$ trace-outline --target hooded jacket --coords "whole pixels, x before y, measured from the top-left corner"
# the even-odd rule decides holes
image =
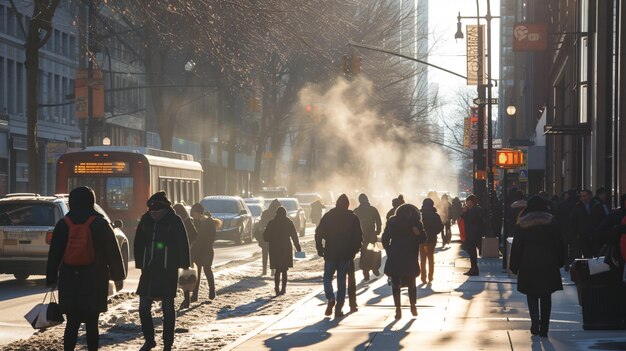
[[[292,241],[295,246],[297,251],[301,251],[301,249],[296,229],[293,223],[286,214],[284,207],[277,211],[275,217],[269,221],[263,234],[264,240],[269,243],[269,247],[270,269],[282,270],[293,267],[293,250]]]
[[[361,249],[362,241],[362,231],[359,219],[353,212],[348,209],[349,203],[348,197],[344,194],[337,199],[336,207],[327,212],[321,219],[319,224],[316,228],[315,235],[316,247],[319,255],[324,257],[326,261],[338,262],[343,261],[352,260],[356,254]]]
[[[423,201],[425,202],[421,210],[423,226],[427,234],[427,244],[437,244],[437,236],[442,232],[443,228],[443,224],[441,218],[438,213],[432,202]]]
[[[377,209],[370,204],[368,198],[363,194],[359,197],[360,205],[354,210],[354,214],[359,218],[360,223],[363,234],[363,245],[365,246],[368,244],[377,242],[377,237],[381,231],[382,223],[380,215]]]
[[[101,214],[94,209],[95,197],[93,191],[87,187],[79,187],[70,192],[69,201],[70,211],[67,215],[74,224],[83,224],[92,216],[96,217],[90,226],[95,255],[95,263],[85,266],[71,266],[63,263],[63,258],[68,239],[69,227],[62,218],[55,226],[48,254],[46,281],[47,285],[57,284],[59,293],[59,303],[63,313],[83,313],[106,312],[107,306],[109,280],[117,281],[124,280],[126,276],[126,272],[119,248],[112,227]]]
[[[511,250],[510,265],[511,271],[517,275],[518,282],[517,291],[532,296],[546,296],[558,290],[563,290],[561,279],[560,270],[564,263],[564,247],[561,235],[552,215],[546,212],[531,212],[520,215],[516,228]]]

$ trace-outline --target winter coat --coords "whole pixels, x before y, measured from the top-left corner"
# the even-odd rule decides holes
[[[601,224],[596,229],[594,233],[593,238],[596,244],[601,247],[608,244],[612,249],[608,252],[613,255],[613,262],[623,262],[623,258],[619,255],[621,243],[620,242],[622,236],[626,231],[626,224],[622,224],[622,223],[626,217],[626,209],[622,208],[617,208],[609,213]]]
[[[595,199],[597,200],[593,202],[594,204],[591,209],[591,216],[592,226],[594,230],[599,227],[610,212],[610,208],[609,205],[599,199]]]
[[[423,207],[421,212],[423,225],[427,235],[427,244],[437,244],[437,237],[442,231],[444,227],[442,223],[441,218],[434,207]]]
[[[63,218],[55,226],[48,254],[46,281],[47,285],[57,284],[59,295],[59,302],[61,310],[65,313],[106,312],[107,306],[109,280],[120,281],[125,279],[126,273],[118,244],[111,226],[102,215],[93,210],[79,208],[78,210],[71,210],[67,215],[74,224],[83,224],[92,216],[96,216],[90,227],[95,254],[95,263],[85,266],[71,266],[62,262],[68,240],[69,228]]]
[[[451,205],[450,209],[450,213],[451,219],[456,220],[457,220],[461,217],[463,212],[462,205],[461,201],[457,198],[454,198]]]
[[[181,216],[181,220],[183,221],[183,225],[184,225],[190,247],[191,247],[191,245],[196,239],[198,235],[194,220],[190,217],[184,218],[184,220]]]
[[[510,259],[510,270],[517,275],[517,290],[523,294],[540,297],[549,295],[558,290],[563,290],[561,279],[560,269],[564,264],[564,254],[562,238],[557,225],[553,220],[553,216],[546,212],[532,212],[520,216],[518,225],[515,230]]]
[[[481,240],[483,235],[485,234],[486,226],[483,209],[479,205],[475,205],[475,206],[468,210],[463,214],[466,236],[465,244],[471,244],[478,245]]]
[[[384,273],[389,276],[406,277],[416,277],[420,275],[419,256],[419,247],[420,241],[418,237],[414,234],[412,229],[415,225],[408,218],[393,216],[387,221],[382,237],[382,244],[386,252],[387,256]],[[421,222],[418,227],[421,227]],[[422,233],[424,228],[421,228]]]
[[[397,207],[395,207],[391,208],[387,213],[386,216],[386,220],[388,220],[393,216],[394,216],[397,209]]]
[[[516,200],[510,204],[506,216],[505,224],[506,228],[506,233],[508,237],[513,237],[514,233],[520,213],[523,211],[527,204],[527,200]]]
[[[362,204],[354,210],[354,214],[359,218],[360,223],[363,234],[363,246],[367,246],[369,243],[373,243],[377,242],[377,237],[381,231],[382,223],[380,215],[376,208],[367,203],[368,204]]]
[[[154,211],[149,211],[142,216],[138,225],[135,238],[134,251],[136,267],[141,270],[141,274],[137,292],[141,296],[156,298],[172,298],[176,296],[179,268],[187,268],[191,265],[188,240],[183,222],[170,207],[162,210],[160,218]]]
[[[570,224],[571,217],[573,210],[576,205],[575,193],[573,192],[567,200],[560,203],[556,210],[556,223],[559,227],[562,236],[568,243],[572,243],[575,239],[575,235],[571,234],[571,228]]]
[[[214,219],[203,216],[194,220],[195,227],[197,234],[196,238],[193,242],[190,238],[191,248],[190,250],[191,260],[199,266],[208,267],[212,266],[214,255],[214,250],[213,246],[216,239],[216,224]]]
[[[316,228],[315,235],[316,247],[319,255],[324,257],[325,261],[338,262],[352,260],[361,247],[362,243],[362,231],[359,219],[351,210],[335,207],[329,211],[321,218],[320,223]]]
[[[570,232],[573,238],[587,238],[592,236],[595,229],[591,212],[592,204],[589,204],[589,209],[587,210],[585,206],[582,202],[578,202],[575,206],[570,216]]]
[[[311,219],[314,224],[318,225],[320,220],[322,216],[322,213],[325,208],[325,206],[318,200],[317,200],[311,204],[311,211],[310,215]]]
[[[293,250],[292,241],[297,251],[301,251],[300,244],[298,238],[298,234],[292,221],[287,217],[277,216],[269,222],[264,231],[263,236],[264,240],[269,243],[269,251],[270,269],[284,270],[293,267]]]
[[[263,234],[268,224],[271,220],[275,218],[276,214],[276,210],[282,205],[277,199],[274,199],[266,210],[263,211],[255,233],[255,238],[258,244],[263,250],[267,250],[268,246],[268,242],[264,240]]]

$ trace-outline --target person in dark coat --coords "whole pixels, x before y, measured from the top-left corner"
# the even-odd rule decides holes
[[[198,277],[195,288],[191,297],[191,302],[197,302],[202,270],[204,270],[209,288],[209,299],[212,300],[216,298],[216,291],[214,277],[212,269],[212,265],[214,257],[214,250],[213,246],[216,239],[216,231],[221,225],[221,220],[212,218],[211,212],[205,212],[201,204],[197,203],[192,206],[190,213],[195,225],[197,232],[197,236],[195,240],[191,245],[190,253],[192,261],[197,265]]]
[[[393,216],[394,214],[395,216],[396,209],[401,205],[405,203],[402,193],[396,198],[392,199],[392,209],[390,209],[386,215],[386,220],[387,220]]]
[[[74,350],[77,340],[78,331],[81,323],[85,323],[86,329],[88,350],[97,350],[99,341],[98,321],[100,313],[107,311],[109,280],[118,281],[125,280],[126,272],[118,244],[111,226],[103,216],[94,209],[95,195],[93,190],[89,187],[81,186],[72,190],[69,195],[69,211],[65,218],[60,220],[55,226],[49,248],[46,272],[46,286],[53,287],[58,286],[59,296],[59,303],[61,310],[67,317],[67,321],[64,336],[64,350]],[[63,262],[69,234],[69,227],[66,220],[74,224],[83,224],[91,220],[90,227],[96,262],[85,266],[71,266]]]
[[[258,244],[262,251],[262,274],[264,277],[267,273],[267,268],[269,256],[269,243],[264,239],[263,234],[267,225],[271,220],[275,218],[277,209],[282,206],[278,199],[274,199],[270,204],[268,208],[263,212],[255,233],[255,238]],[[272,275],[276,274],[272,269]]]
[[[359,206],[354,210],[354,214],[359,218],[360,223],[363,234],[363,244],[361,250],[360,267],[363,272],[364,280],[369,280],[370,276],[369,272],[372,271],[374,275],[379,276],[380,262],[374,262],[374,258],[372,254],[368,249],[368,244],[375,244],[378,240],[378,235],[380,234],[382,227],[382,223],[380,215],[377,209],[371,205],[366,194],[359,194]]]
[[[451,240],[451,206],[452,206],[450,202],[447,194],[443,194],[437,208],[443,224],[444,228],[442,232],[442,248],[450,244]]]
[[[591,191],[585,189],[580,194],[580,201],[575,206],[570,217],[570,229],[576,248],[575,258],[592,258],[595,253],[595,246],[592,237],[595,230],[591,211],[592,207],[592,195]]]
[[[408,286],[408,293],[411,306],[410,309],[413,316],[417,316],[416,299],[416,279],[420,274],[420,266],[418,262],[419,245],[427,240],[427,236],[421,221],[420,211],[414,206],[410,204],[404,204],[397,209],[396,214],[387,221],[382,237],[382,243],[387,255],[387,259],[384,272],[391,278],[393,298],[396,309],[395,318],[400,320],[401,316],[401,300],[400,295],[401,287]]]
[[[198,235],[193,219],[189,215],[184,205],[180,203],[176,203],[173,207],[174,212],[180,217],[183,222],[187,235],[190,248],[196,240]],[[182,309],[189,308],[190,304],[191,292],[185,290],[184,295],[184,299],[180,307]],[[200,275],[198,272],[196,283],[199,281]],[[195,263],[193,255],[191,257],[191,261]],[[197,301],[197,295],[196,298]]]
[[[152,303],[158,299],[162,302],[163,320],[163,334],[164,350],[171,350],[174,340],[175,318],[174,300],[177,290],[179,268],[188,269],[191,264],[188,240],[184,224],[180,217],[176,215],[164,191],[160,191],[151,196],[147,202],[148,210],[141,218],[137,228],[135,239],[134,252],[136,268],[141,269],[141,274],[136,294],[140,295],[139,311],[145,342],[141,349],[143,351],[150,350],[156,346],[153,322],[151,314]]]
[[[360,223],[358,218],[353,212],[349,210],[349,201],[347,195],[343,194],[337,199],[336,207],[327,212],[322,218],[315,232],[315,238],[318,255],[324,257],[325,262],[324,267],[324,289],[328,304],[324,315],[331,316],[334,306],[336,318],[343,316],[342,308],[345,302],[346,290],[346,278],[350,263],[362,246],[362,232]],[[336,298],[333,289],[332,282],[335,271],[337,274],[337,295]]]
[[[451,219],[455,222],[459,219],[461,218],[463,211],[463,206],[459,198],[460,197],[455,197],[452,201],[451,207],[450,210]]]
[[[570,265],[577,256],[575,237],[571,232],[570,221],[572,212],[578,200],[576,190],[571,189],[566,192],[564,192],[560,203],[557,207],[555,219],[558,226],[559,226],[560,232],[564,240],[565,249],[567,253],[567,261],[565,266],[565,270],[569,270]]]
[[[517,275],[517,290],[526,295],[531,319],[531,326],[530,330],[533,335],[547,336],[549,325],[551,309],[551,294],[563,288],[561,280],[560,269],[564,264],[564,255],[562,238],[557,225],[553,220],[553,215],[548,212],[548,207],[540,197],[535,196],[528,200],[528,205],[520,216],[516,229],[511,250],[510,265],[511,271]]]
[[[591,208],[592,216],[592,226],[595,230],[604,220],[608,215],[610,213],[611,209],[608,199],[607,193],[605,188],[601,187],[596,191],[596,195],[592,201],[592,210]]]
[[[293,245],[299,253],[301,249],[298,238],[298,234],[293,223],[288,216],[284,207],[279,206],[273,219],[269,221],[263,234],[264,241],[269,242],[269,250],[270,268],[275,270],[274,280],[275,282],[275,290],[276,296],[283,295],[286,293],[287,278],[287,272],[289,268],[293,267]],[[282,277],[282,286],[281,284],[281,275]]]
[[[470,258],[471,268],[463,275],[474,276],[479,276],[479,271],[477,263],[477,250],[480,244],[486,229],[483,209],[478,205],[476,196],[472,194],[467,197],[466,202],[466,210],[462,216],[464,218],[466,238],[463,244],[466,251],[467,251]]]
[[[322,204],[320,200],[315,200],[311,205],[311,220],[316,226],[319,225],[319,222],[321,219],[323,211],[326,207]]]
[[[607,245],[614,248],[607,253],[615,255],[611,259],[611,261],[619,263],[623,266],[624,257],[620,257],[620,239],[623,233],[626,233],[626,224],[621,224],[626,216],[626,194],[622,194],[620,197],[620,207],[610,212],[599,226],[595,229],[593,239],[597,246],[600,247]]]
[[[427,235],[427,241],[420,245],[420,260],[422,272],[421,277],[422,284],[427,284],[426,266],[426,262],[428,259],[428,283],[432,283],[434,274],[434,253],[438,235],[442,233],[443,227],[442,220],[438,213],[432,198],[427,198],[423,200],[423,205],[421,211],[422,220],[425,231]]]

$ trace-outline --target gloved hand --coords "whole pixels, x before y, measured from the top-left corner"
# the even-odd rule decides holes
[[[323,257],[324,257],[324,252],[322,251],[318,251],[318,256]]]

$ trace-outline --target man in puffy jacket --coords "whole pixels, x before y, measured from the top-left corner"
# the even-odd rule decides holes
[[[174,300],[177,290],[179,268],[186,269],[191,265],[188,240],[184,224],[180,217],[175,214],[165,192],[161,191],[151,196],[147,203],[148,211],[142,216],[136,232],[134,248],[136,267],[141,270],[141,274],[137,292],[140,297],[139,311],[145,342],[140,351],[146,351],[156,347],[154,327],[151,312],[152,305],[155,300],[160,300],[162,304],[163,318],[163,334],[164,350],[171,350],[174,340],[175,317]]]
[[[325,293],[328,303],[325,314],[328,316],[332,314],[333,308],[335,306],[335,316],[339,317],[343,316],[342,308],[345,302],[346,290],[346,276],[351,262],[361,247],[362,241],[362,232],[360,223],[358,218],[353,212],[349,210],[349,198],[343,193],[338,199],[336,203],[336,207],[327,212],[322,218],[319,225],[316,229],[315,236],[316,246],[319,256],[323,256],[325,261],[324,268],[324,287]],[[337,274],[337,296],[335,297],[332,285],[332,281],[335,271]]]
[[[107,307],[109,280],[118,281],[124,281],[126,273],[124,265],[118,245],[113,230],[102,214],[98,213],[94,208],[95,200],[94,191],[88,187],[82,186],[71,190],[69,197],[69,203],[70,211],[65,218],[60,220],[55,226],[48,254],[46,282],[46,286],[58,286],[60,308],[67,316],[67,321],[64,337],[64,350],[74,350],[77,341],[78,331],[81,324],[85,322],[88,350],[97,350],[99,338],[98,331],[98,324],[99,314],[107,311]],[[90,228],[95,260],[92,264],[82,265],[70,265],[64,262],[64,257],[68,241],[69,227],[67,219],[74,225],[80,225],[91,221]]]

